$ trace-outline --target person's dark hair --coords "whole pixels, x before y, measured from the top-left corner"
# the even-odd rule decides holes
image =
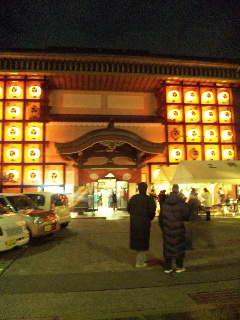
[[[174,184],[172,188],[172,192],[178,193],[179,191],[179,186],[176,184]]]
[[[138,187],[139,193],[146,193],[148,186],[145,182],[140,182],[139,184],[138,182]]]
[[[205,192],[209,192],[207,188],[204,188],[204,190]]]

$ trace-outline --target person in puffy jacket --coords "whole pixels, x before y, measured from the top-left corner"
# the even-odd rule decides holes
[[[164,272],[169,273],[173,272],[172,265],[172,260],[175,259],[176,265],[176,272],[182,272],[186,270],[183,266],[184,259],[185,255],[186,245],[186,232],[184,222],[189,220],[190,212],[188,204],[179,196],[179,189],[178,185],[173,185],[172,191],[162,204],[161,211],[159,217],[159,224],[162,231],[163,237],[163,254],[165,261]]]
[[[137,251],[136,262],[136,267],[147,267],[146,259],[147,261],[147,252],[149,248],[150,233],[151,223],[155,216],[156,206],[154,199],[146,194],[147,189],[148,185],[144,182],[138,183],[139,194],[132,196],[128,203],[127,209],[130,214],[130,248]]]

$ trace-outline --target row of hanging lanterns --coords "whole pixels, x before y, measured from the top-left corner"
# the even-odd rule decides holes
[[[11,98],[17,98],[22,95],[23,91],[22,87],[18,85],[13,85],[8,88],[8,93],[10,94]],[[36,85],[35,85],[28,87],[28,92],[31,97],[34,98],[39,98],[42,92],[41,87]],[[2,87],[0,87],[0,95],[2,95],[3,91]]]
[[[194,140],[200,137],[200,132],[199,130],[195,128],[192,128],[187,131],[187,137],[190,139]],[[227,141],[232,139],[233,138],[233,134],[232,130],[228,129],[226,129],[221,132],[221,137],[223,141]],[[204,137],[211,140],[217,137],[217,131],[214,129],[207,129],[204,133]],[[181,135],[180,131],[176,128],[174,128],[171,132],[170,134],[173,139],[176,140],[181,136]]]
[[[190,90],[185,93],[184,97],[184,101],[186,102],[197,103],[198,101],[198,93],[194,90]],[[201,95],[201,101],[206,104],[209,103],[214,103],[214,93],[209,90],[204,92]],[[220,91],[217,96],[218,102],[220,104],[225,104],[229,103],[230,97],[229,92],[225,91]],[[180,94],[179,90],[170,90],[167,96],[167,100],[171,102],[178,102],[180,99]]]
[[[40,137],[41,135],[41,129],[38,127],[34,125],[28,128],[27,131],[28,136],[32,138],[32,139],[36,139]],[[7,128],[7,135],[13,139],[19,137],[21,135],[21,131],[20,128],[14,125]]]
[[[18,148],[14,147],[10,147],[12,148],[7,149],[6,154],[9,159],[13,161],[19,158],[21,154],[21,152]],[[29,159],[35,160],[39,158],[40,156],[40,152],[39,148],[34,147],[27,149],[27,155]]]
[[[36,182],[36,181],[40,181],[41,177],[41,173],[40,170],[34,169],[28,170],[26,175],[28,180]],[[47,177],[51,182],[58,182],[60,179],[61,175],[59,170],[53,169],[48,172]],[[6,172],[6,176],[7,176],[9,180],[13,181],[17,181],[20,177],[20,173],[19,171],[15,169],[11,169]]]
[[[229,160],[233,159],[234,157],[234,150],[231,148],[227,148],[223,150],[222,154],[224,159]],[[210,147],[212,148],[207,149],[206,152],[206,156],[209,160],[213,160],[217,158],[217,153],[218,155],[217,149]],[[175,148],[171,150],[171,157],[176,160],[178,160],[183,156],[183,152],[182,149],[178,148]],[[189,152],[191,159],[195,160],[197,159],[199,155],[199,151],[195,148],[192,148]]]
[[[168,119],[173,120],[177,120],[181,115],[181,110],[177,108],[172,108],[174,109],[169,110],[168,117]],[[224,110],[219,113],[219,117],[220,121],[228,121],[231,119],[232,115],[230,110]],[[216,115],[215,110],[214,110],[208,109],[210,110],[206,110],[203,112],[203,116],[206,120],[210,121],[214,119]],[[192,120],[197,119],[197,118],[199,115],[198,110],[194,109],[190,109],[186,111],[186,116],[187,118]]]

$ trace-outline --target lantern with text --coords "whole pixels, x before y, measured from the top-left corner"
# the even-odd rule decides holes
[[[29,89],[29,94],[34,98],[39,97],[41,94],[41,87],[39,86],[31,86]]]
[[[30,148],[27,153],[28,157],[33,160],[35,160],[39,158],[40,156],[40,150],[37,148]]]
[[[188,134],[187,132],[188,138],[189,138],[193,140],[199,137],[199,131],[198,130],[193,128],[193,129],[188,130]]]
[[[211,160],[215,159],[217,155],[217,153],[216,149],[212,148],[210,148],[206,150],[206,157]]]
[[[9,88],[9,92],[11,96],[16,97],[21,95],[21,91],[22,91],[20,86],[10,86]]]
[[[214,96],[213,92],[209,91],[205,91],[207,92],[203,92],[202,95],[202,103],[212,103],[214,98]]]
[[[171,152],[172,159],[173,158],[177,160],[181,158],[183,154],[182,150],[179,148],[174,148]]]
[[[220,115],[220,120],[223,121],[229,121],[231,118],[231,111],[229,110],[223,110],[222,112],[221,110],[219,117]]]
[[[19,149],[15,148],[9,148],[7,151],[7,156],[10,160],[11,158],[11,161],[15,161],[20,155],[20,153]]]
[[[197,99],[197,92],[193,90],[189,90],[191,91],[186,92],[185,97],[185,101],[188,102],[195,102]]]
[[[8,113],[12,118],[17,117],[19,116],[21,111],[20,107],[16,106],[12,106],[8,107],[7,111]]]
[[[14,140],[15,138],[20,136],[20,130],[19,128],[15,126],[12,126],[8,128],[7,132],[10,138],[11,136]]]
[[[206,120],[210,121],[214,119],[215,115],[215,114],[214,110],[207,110],[205,111],[204,112],[203,116]]]
[[[215,130],[213,129],[209,129],[205,131],[205,138],[210,139],[210,140],[216,138],[217,135]]]
[[[34,182],[39,180],[40,176],[39,170],[33,169],[31,170],[29,170],[27,174],[28,181],[29,180],[34,181]]]
[[[218,102],[221,104],[225,104],[229,102],[229,93],[225,91],[224,92],[220,92],[218,95]]]
[[[168,96],[168,100],[172,102],[175,102],[179,99],[180,95],[178,90],[171,90],[170,92],[169,90]]]
[[[177,140],[180,136],[180,131],[176,128],[175,128],[171,131],[170,135],[172,139],[173,138],[175,140]]]
[[[193,148],[189,151],[189,155],[192,160],[196,160],[197,159],[199,155],[199,151],[195,148]]]
[[[171,109],[169,112],[169,119],[174,120],[176,120],[180,115],[180,110],[175,108],[176,109]]]
[[[231,140],[233,136],[233,134],[232,130],[223,130],[221,133],[222,138],[224,141]]]
[[[186,117],[189,119],[193,120],[197,118],[198,114],[198,112],[197,111],[193,109],[189,109],[186,113]]]
[[[16,170],[8,170],[6,173],[6,175],[9,181],[11,182],[15,182],[19,177],[19,172]]]
[[[234,150],[232,148],[228,148],[224,150],[223,151],[223,158],[227,160],[233,159],[234,157]]]

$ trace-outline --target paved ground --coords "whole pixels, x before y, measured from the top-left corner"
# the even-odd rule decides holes
[[[213,320],[222,319],[240,320],[240,219],[236,217],[214,217],[210,222],[202,220],[195,231],[196,237],[194,244],[195,249],[186,252],[185,264],[187,269],[186,273],[176,274],[164,274],[162,267],[162,244],[161,233],[156,219],[152,222],[151,237],[151,246],[148,259],[149,267],[142,269],[134,268],[135,253],[128,249],[129,225],[128,215],[124,213],[111,214],[109,211],[104,218],[102,213],[90,214],[73,218],[69,227],[46,239],[39,240],[27,246],[0,254],[0,319],[19,320],[73,320],[77,319],[154,320],[188,320],[195,319]]]

